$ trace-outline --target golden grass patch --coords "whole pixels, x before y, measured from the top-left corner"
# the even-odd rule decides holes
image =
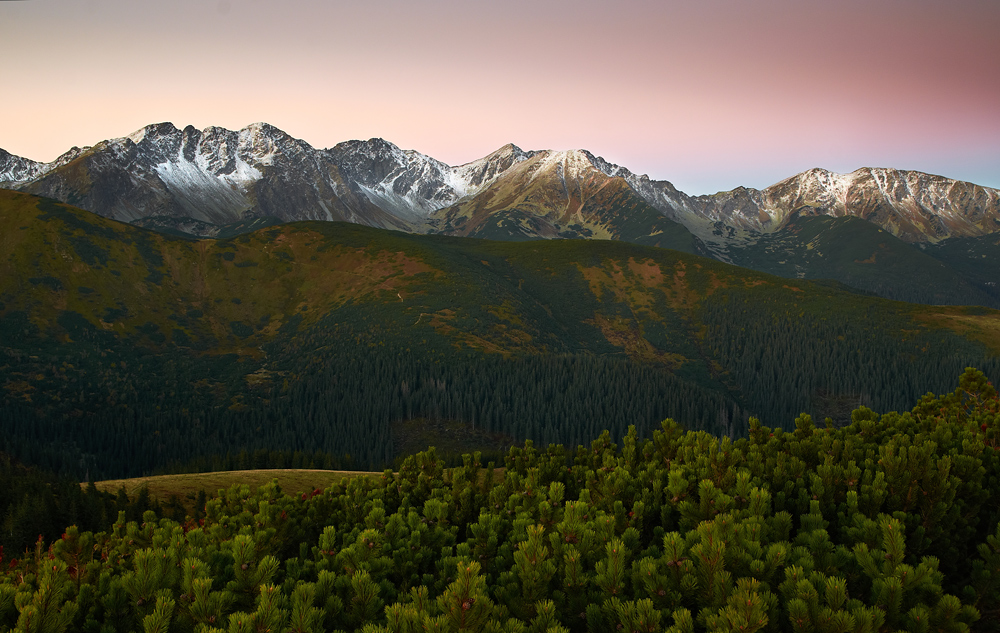
[[[640,361],[666,365],[671,369],[676,369],[688,360],[683,356],[675,353],[665,352],[657,348],[644,337],[640,325],[633,320],[621,317],[614,317],[610,318],[597,313],[594,318],[585,322],[595,326],[612,345],[622,348],[629,357]]]
[[[942,327],[948,329],[965,338],[981,343],[994,353],[1000,353],[1000,311],[990,310],[984,314],[970,314],[967,307],[940,307],[933,313],[916,314],[916,318],[932,326]]]
[[[362,476],[377,476],[383,474],[363,471],[340,471],[293,469],[277,469],[273,470],[250,470],[168,475],[110,480],[94,482],[98,490],[115,493],[123,487],[129,496],[133,497],[144,487],[148,489],[151,498],[166,502],[175,495],[182,503],[193,498],[203,489],[210,497],[221,489],[227,489],[234,485],[246,484],[254,488],[262,486],[276,480],[283,491],[293,495],[325,488],[346,478]]]

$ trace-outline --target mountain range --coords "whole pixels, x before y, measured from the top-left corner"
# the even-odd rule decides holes
[[[565,238],[613,239],[680,250],[792,278],[832,278],[860,290],[911,302],[1000,306],[1000,190],[918,172],[866,167],[845,175],[814,168],[761,190],[742,187],[712,195],[690,196],[669,183],[634,174],[587,151],[526,151],[509,144],[481,159],[454,167],[415,151],[401,149],[382,139],[346,142],[321,150],[261,122],[235,132],[213,126],[202,130],[165,123],[146,126],[128,136],[70,150],[51,163],[39,163],[0,151],[0,185],[68,203],[113,219],[161,231],[200,237],[223,237],[279,223],[307,220],[342,221],[409,232],[509,240]]]

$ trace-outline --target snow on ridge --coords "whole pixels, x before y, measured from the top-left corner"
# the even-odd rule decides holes
[[[478,186],[473,184],[468,171],[463,171],[459,168],[450,167],[444,174],[444,182],[451,190],[455,192],[456,200],[477,193],[485,184]],[[491,182],[497,177],[495,176],[488,181]]]
[[[354,208],[349,197],[337,202],[345,187],[381,210],[406,221],[418,221],[440,209],[482,192],[505,174],[531,180],[546,171],[564,180],[622,177],[639,196],[663,214],[712,240],[719,222],[742,231],[768,231],[777,228],[789,213],[804,206],[835,216],[856,214],[859,203],[884,215],[889,206],[897,216],[911,218],[920,226],[928,226],[934,215],[949,224],[947,230],[982,223],[982,217],[998,208],[999,191],[919,172],[865,167],[843,175],[816,167],[762,190],[740,189],[711,196],[688,196],[666,181],[653,181],[582,149],[526,151],[508,143],[485,157],[454,167],[414,150],[404,150],[383,139],[344,142],[330,149],[320,150],[266,123],[257,122],[235,131],[212,125],[199,132],[192,125],[180,130],[170,123],[149,124],[127,136],[102,142],[97,147],[71,150],[52,163],[14,162],[0,154],[0,183],[15,177],[26,183],[87,153],[98,171],[123,169],[138,187],[154,173],[184,208],[196,208],[198,196],[203,196],[205,213],[244,211],[255,204],[253,189],[262,178],[274,179],[275,196],[269,203],[280,206],[279,197],[289,194],[289,214],[347,215],[362,222],[365,212]],[[305,205],[294,199],[303,186],[307,188]]]
[[[243,211],[250,207],[249,201],[241,190],[240,183],[230,180],[225,176],[220,178],[204,171],[191,161],[182,161],[160,163],[154,167],[154,171],[170,192],[192,218],[208,222],[223,223],[231,221],[234,214],[238,216]]]
[[[175,196],[182,188],[186,191],[207,188],[207,194],[213,197],[220,195],[219,184],[227,191],[232,191],[234,187],[246,190],[262,176],[262,172],[246,160],[236,133],[220,128],[207,128],[203,133],[194,129],[193,139],[185,138],[178,146],[175,154],[167,156],[153,168],[165,183],[175,189]],[[193,159],[188,158],[189,143],[194,142]],[[234,168],[224,172],[220,170],[231,163]]]
[[[505,172],[539,153],[535,151],[526,152],[512,143],[508,143],[484,157],[461,165],[449,167],[447,183],[462,197],[474,195],[485,189]]]
[[[40,162],[14,155],[0,149],[0,182],[12,187],[28,183],[43,176],[50,171],[70,162],[93,148],[87,146],[82,148],[74,146],[52,161],[47,163]]]
[[[0,149],[0,183],[17,183],[26,181],[35,177],[44,170],[45,164],[34,161],[17,156]]]
[[[357,165],[369,162],[379,165],[382,172],[376,179],[361,177],[356,183],[371,202],[408,221],[423,220],[433,212],[480,192],[513,165],[526,157],[522,151],[512,146],[506,146],[481,159],[457,166],[452,166],[415,150],[404,150],[378,137],[364,141],[350,141],[333,148],[334,160],[352,171],[357,171]]]

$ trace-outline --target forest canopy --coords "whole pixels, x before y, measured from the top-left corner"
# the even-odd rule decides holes
[[[683,430],[669,418],[646,440],[631,429],[617,445],[607,433],[572,451],[559,445],[514,447],[497,466],[468,454],[461,466],[447,469],[432,450],[406,458],[400,468],[293,497],[271,484],[252,491],[247,485],[223,490],[185,520],[159,517],[152,509],[133,521],[123,513],[109,529],[94,533],[70,526],[59,539],[2,561],[0,631],[363,631],[367,633],[430,631],[546,632],[577,631],[947,631],[996,630],[1000,608],[1000,397],[982,373],[968,368],[953,393],[923,396],[910,412],[878,414],[864,407],[854,411],[846,427],[818,426],[807,416],[799,416],[790,432],[751,421],[748,437],[736,440]]]

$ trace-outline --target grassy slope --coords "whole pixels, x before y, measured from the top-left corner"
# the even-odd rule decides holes
[[[993,298],[996,303],[1000,303],[1000,235],[993,234],[974,238],[953,238],[937,244],[924,245],[923,250],[930,255],[943,262],[966,277],[981,290]]]
[[[56,203],[13,192],[0,192],[0,374],[5,398],[22,406],[57,411],[67,425],[99,415],[101,407],[119,407],[127,395],[171,412],[176,392],[195,391],[189,406],[236,410],[287,398],[294,386],[340,361],[326,350],[351,344],[362,357],[367,346],[393,346],[424,363],[481,362],[476,359],[537,357],[626,358],[641,366],[673,374],[744,406],[799,380],[804,348],[787,350],[763,372],[752,364],[771,351],[775,333],[809,321],[814,329],[796,335],[833,338],[831,355],[846,359],[841,370],[884,362],[873,358],[858,359],[855,341],[874,342],[913,363],[947,354],[988,354],[1000,314],[990,310],[917,306],[853,294],[835,285],[783,279],[684,253],[614,241],[557,240],[514,243],[407,234],[339,223],[306,222],[273,227],[227,240],[192,241],[144,231]],[[803,384],[804,403],[815,385]],[[941,384],[955,380],[950,368]]]
[[[888,304],[823,286],[777,278],[682,253],[615,242],[563,240],[541,243],[503,243],[405,234],[340,223],[294,223],[220,241],[190,241],[148,232],[67,207],[13,192],[0,192],[0,247],[7,257],[0,259],[0,312],[10,319],[16,310],[40,333],[71,341],[60,320],[75,312],[98,332],[130,337],[154,349],[174,345],[261,359],[260,344],[277,339],[294,324],[299,332],[340,310],[368,309],[364,320],[406,330],[408,340],[446,339],[452,346],[484,352],[523,353],[623,352],[633,358],[676,366],[699,358],[699,308],[722,288],[752,288],[779,308],[802,309],[802,299],[813,310],[862,311],[870,303]],[[895,305],[890,309],[904,319],[935,311],[928,307]],[[995,312],[971,315],[973,321],[993,321]]]
[[[0,222],[14,230],[4,230],[0,296],[5,312],[20,311],[43,334],[59,331],[59,318],[75,312],[98,331],[134,337],[153,348],[169,343],[259,358],[259,344],[275,338],[289,321],[301,330],[343,307],[370,306],[375,318],[392,327],[406,325],[412,339],[441,335],[457,346],[492,352],[605,352],[624,347],[638,332],[611,334],[604,319],[637,321],[670,319],[666,312],[689,311],[696,296],[724,278],[737,283],[759,283],[737,269],[677,253],[604,242],[596,243],[561,241],[544,245],[482,242],[401,234],[336,223],[296,223],[222,241],[189,241],[151,233],[48,202],[35,209],[35,200],[20,194],[4,193]],[[698,273],[674,278],[674,267],[688,268]]]
[[[165,502],[174,496],[181,500],[192,498],[202,489],[210,495],[221,489],[227,489],[234,485],[247,485],[254,489],[276,480],[283,491],[295,495],[317,489],[324,489],[335,483],[351,477],[364,476],[377,476],[382,473],[355,471],[342,471],[279,469],[275,470],[249,470],[167,475],[110,480],[95,482],[95,486],[102,491],[114,493],[123,488],[131,498],[145,487],[152,498]]]
[[[1000,308],[1000,303],[969,280],[968,272],[955,267],[954,262],[936,256],[936,250],[924,250],[904,242],[863,219],[852,217],[805,216],[794,218],[780,230],[763,236],[756,244],[742,249],[731,249],[733,263],[784,277],[814,279],[833,279],[863,291],[894,299],[927,304],[974,304]]]

